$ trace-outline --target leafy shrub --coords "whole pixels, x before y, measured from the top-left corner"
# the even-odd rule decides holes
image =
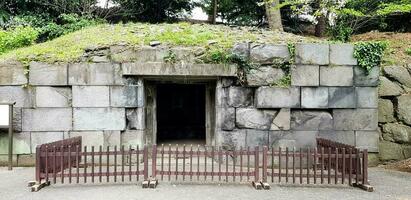
[[[409,48],[408,48],[405,50],[406,54],[411,56],[411,47]]]
[[[13,49],[21,47],[28,46],[34,43],[36,40],[38,36],[38,32],[33,28],[29,26],[25,27],[20,26],[6,31],[4,31],[0,30],[0,54],[1,54],[10,50]]]
[[[354,56],[358,61],[358,65],[363,68],[366,72],[368,74],[371,70],[374,67],[378,67],[381,63],[384,52],[385,51],[387,47],[387,43],[385,42],[359,42],[355,44]]]

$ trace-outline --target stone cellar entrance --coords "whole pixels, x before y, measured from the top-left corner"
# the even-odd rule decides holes
[[[157,84],[157,144],[183,143],[194,144],[205,144],[206,135],[205,118],[205,90],[206,86],[203,84]]]

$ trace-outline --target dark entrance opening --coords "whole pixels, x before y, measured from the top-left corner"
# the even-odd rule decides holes
[[[205,114],[206,107],[205,106],[205,90],[206,86],[202,84],[159,84],[157,87],[157,143],[160,144],[177,143],[198,144],[196,143],[204,144],[206,139]]]

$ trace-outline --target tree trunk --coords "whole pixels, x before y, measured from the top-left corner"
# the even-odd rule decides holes
[[[324,16],[320,16],[318,20],[318,22],[315,27],[315,36],[319,37],[323,37],[325,32],[326,26],[326,21]]]
[[[278,5],[279,5],[279,0],[270,0],[265,4],[266,6],[266,13],[269,26],[271,30],[283,31],[283,27],[281,18],[281,14],[280,9],[278,9],[274,8]]]
[[[212,12],[213,13],[208,16],[208,20],[210,24],[216,24],[217,12],[218,12],[217,7],[218,9],[217,1],[219,0],[212,0],[212,7],[213,9]]]

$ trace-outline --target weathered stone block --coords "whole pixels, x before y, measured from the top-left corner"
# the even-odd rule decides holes
[[[328,88],[326,87],[305,87],[301,88],[301,107],[304,108],[327,108],[328,106]]]
[[[391,78],[408,87],[411,87],[411,75],[405,67],[399,66],[387,66],[383,67],[384,74],[388,77]]]
[[[296,52],[296,57],[295,59],[296,63],[303,64],[325,65],[329,65],[329,45],[327,44],[297,44],[295,54]]]
[[[67,131],[72,129],[72,108],[39,108],[37,109],[23,109],[23,118],[22,123],[23,131]]]
[[[72,96],[71,88],[67,87],[36,87],[36,95],[35,93],[36,101],[36,107],[69,107],[71,106]]]
[[[357,66],[358,67],[354,67],[354,84],[357,86],[378,86],[379,82],[379,67],[375,67],[371,69],[371,70],[368,75],[366,72],[367,71],[362,68]]]
[[[246,146],[246,134],[247,136],[246,130],[236,130],[232,131],[217,131],[216,134],[216,146],[222,146],[226,148],[227,149],[232,149]]]
[[[284,109],[280,109],[275,116],[271,124],[271,126],[270,130],[290,130],[291,122],[291,113],[290,109],[286,108],[282,108]]]
[[[53,86],[62,85],[66,85],[68,84],[67,75],[67,64],[49,64],[37,62],[31,62],[30,64],[29,83],[32,85],[55,85]]]
[[[292,111],[291,114],[291,129],[294,130],[302,130],[306,131],[321,130],[332,130],[333,126],[333,117],[329,112],[323,111]]]
[[[119,108],[73,108],[73,129],[77,131],[98,130],[124,130],[126,126],[125,119],[125,109]]]
[[[222,130],[229,131],[233,130],[235,127],[235,108],[227,107],[223,107],[221,108],[217,108],[217,115],[218,113],[217,119],[219,124],[219,128],[220,126]]]
[[[291,131],[283,134],[283,139],[291,140],[295,140],[297,150],[300,148],[311,148],[316,147],[316,139],[318,136],[318,131]]]
[[[357,60],[358,59],[354,58],[354,45],[350,44],[330,44],[330,64],[333,65],[357,65]]]
[[[330,140],[337,142],[346,144],[350,145],[355,146],[355,135],[354,131],[338,131],[330,130],[328,131],[320,131],[318,136],[321,138],[327,139]]]
[[[123,132],[121,132],[121,145],[127,146],[131,146],[130,145],[135,148],[136,148],[137,145],[140,148],[138,149],[143,149],[144,143],[145,145],[144,135],[144,131],[142,130],[127,130]]]
[[[349,66],[321,66],[320,69],[320,85],[323,86],[353,86],[354,78],[354,76],[353,67]]]
[[[145,109],[143,108],[135,108],[133,109],[126,109],[127,127],[127,129],[132,130],[144,130],[145,128]]]
[[[357,105],[358,108],[377,108],[378,106],[378,88],[376,87],[356,87],[356,91]]]
[[[228,88],[225,88],[220,85],[219,86],[219,82],[217,82],[216,92],[215,101],[217,107],[224,107],[228,106]]]
[[[334,123],[334,129],[337,130],[370,130],[374,131],[377,130],[378,126],[378,113],[377,109],[334,109],[333,111]]]
[[[233,46],[232,51],[232,53],[242,57],[244,58],[248,58],[250,53],[250,44],[248,43],[237,43]]]
[[[31,148],[31,136],[30,132],[22,132],[20,133],[14,133],[13,136],[13,154],[30,154],[32,153]],[[8,148],[9,140],[8,135],[5,131],[4,133],[0,132],[0,154],[8,154]]]
[[[385,77],[382,77],[380,78],[381,82],[379,86],[379,96],[383,97],[388,96],[397,96],[401,95],[404,91],[399,85],[391,81]]]
[[[229,87],[228,90],[228,105],[234,107],[246,107],[252,105],[253,101],[253,91],[251,88],[237,87]]]
[[[54,142],[59,140],[63,140],[63,132],[31,132],[31,149],[32,153],[34,153],[36,152],[36,148],[38,145],[42,145],[42,144]]]
[[[330,87],[329,90],[329,98],[328,102],[329,108],[356,108],[356,104],[357,100],[356,97],[355,88],[353,87]]]
[[[69,85],[123,85],[122,77],[122,73],[120,65],[116,64],[108,63],[75,63],[69,65],[68,69],[69,73],[68,77]]]
[[[377,131],[355,131],[356,139],[356,147],[362,149],[368,149],[369,152],[377,152],[379,151],[378,147],[379,143],[379,132]]]
[[[319,70],[319,66],[317,65],[296,65],[291,67],[291,85],[296,86],[318,86],[319,84],[320,75]]]
[[[121,144],[121,131],[103,131],[104,141],[104,145],[105,147],[110,146],[110,147],[115,146],[120,146]]]
[[[72,87],[73,95],[73,107],[109,107],[110,103],[109,94],[109,87],[107,86],[74,86]]]
[[[384,123],[391,122],[395,121],[394,114],[394,110],[393,103],[389,100],[383,99],[379,99],[378,102],[378,115],[379,113],[378,121]]]
[[[283,88],[261,87],[256,90],[256,95],[255,93],[256,99],[256,107],[259,108],[296,108],[300,107],[300,89],[297,87]]]
[[[281,45],[266,44],[262,45],[254,45],[251,47],[250,54],[250,58],[252,62],[263,64],[271,64],[275,62],[276,60],[287,61],[290,59],[290,54],[287,46],[285,45]]]
[[[9,103],[16,102],[15,107],[33,107],[34,101],[34,94],[33,90],[27,88],[23,88],[20,86],[0,86],[0,102]]]
[[[166,57],[167,57],[170,52],[174,53],[175,57],[175,61],[180,62],[190,63],[194,63],[195,59],[195,55],[194,52],[192,48],[182,47],[174,47],[176,48],[171,48],[169,51],[165,52],[164,51],[163,62]]]
[[[264,146],[268,146],[269,142],[269,138],[268,131],[266,131],[247,129],[249,130],[246,130],[247,135],[246,138],[246,146],[253,148],[257,146],[261,146],[260,147]]]
[[[274,68],[270,66],[268,67],[260,67],[257,69],[250,70],[250,71],[247,75],[247,82],[249,86],[267,86],[277,82],[282,79],[285,75],[284,71],[282,69],[278,68]]]
[[[401,160],[404,159],[404,154],[403,156],[401,145],[395,143],[384,141],[380,141],[379,146],[379,156],[381,161]]]
[[[111,86],[110,89],[110,103],[112,107],[143,107],[143,105],[141,105],[142,101],[139,101],[139,97],[138,93],[139,89],[140,86]]]
[[[13,110],[13,128],[15,132],[21,132],[22,130],[22,108],[14,107]]]
[[[290,151],[292,151],[297,145],[296,141],[291,139],[281,139],[277,141],[275,141],[272,145],[272,147],[277,150],[280,148],[284,151],[287,147],[289,150]]]
[[[275,112],[273,113],[268,112],[261,110],[245,108],[241,109],[236,109],[236,123],[237,127],[242,128],[247,128],[263,130],[269,130],[273,121]]]
[[[119,45],[117,46],[110,47],[111,55],[111,59],[115,62],[121,63],[124,62],[142,62],[140,63],[147,62],[162,62],[164,57],[169,49],[158,47],[148,47],[148,46],[137,48],[130,48],[125,46]]]
[[[0,64],[0,85],[22,85],[27,84],[28,80],[25,74],[25,69],[23,65],[19,62],[13,61],[1,61]]]
[[[227,77],[223,77],[218,80],[220,82],[220,86],[223,87],[229,87],[233,85],[234,85],[235,80],[233,78]]]
[[[87,146],[91,151],[91,147],[94,146],[95,150],[97,150],[101,144],[101,146],[104,146],[104,140],[103,131],[83,131],[85,132],[77,131],[70,131],[69,134],[70,138],[81,136],[82,138],[82,146]]]
[[[383,136],[384,140],[400,143],[411,143],[411,127],[405,125],[392,123],[388,123],[383,125]]]
[[[398,118],[408,125],[411,125],[411,95],[402,95],[404,96],[397,97],[397,110]]]

